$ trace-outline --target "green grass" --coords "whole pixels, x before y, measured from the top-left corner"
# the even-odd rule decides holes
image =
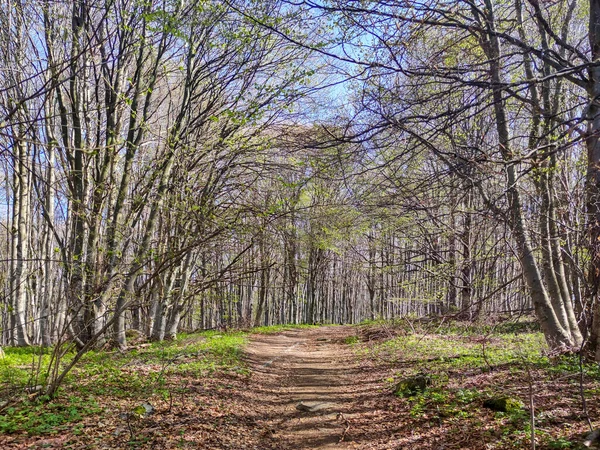
[[[344,343],[348,345],[352,345],[357,344],[360,340],[359,336],[353,335],[351,336],[349,336],[344,339]]]
[[[94,398],[85,398],[73,396],[69,396],[63,399],[46,403],[41,401],[25,401],[17,407],[8,407],[0,417],[0,433],[12,433],[24,431],[31,435],[44,434],[54,434],[72,428],[69,424],[81,420],[83,416],[100,413],[101,409]]]
[[[383,382],[392,393],[400,381],[423,372],[432,379],[431,386],[423,392],[409,397],[399,396],[397,400],[411,420],[432,423],[449,427],[482,429],[482,419],[490,433],[490,439],[504,449],[527,447],[531,438],[530,417],[526,407],[509,412],[493,412],[483,406],[485,399],[507,394],[524,404],[528,404],[529,381],[532,376],[536,395],[536,438],[541,448],[579,448],[572,440],[570,428],[584,422],[574,418],[568,427],[562,427],[563,420],[553,417],[555,409],[560,410],[567,404],[578,413],[580,408],[579,385],[580,361],[578,355],[549,356],[549,350],[543,335],[535,324],[529,321],[494,324],[441,323],[433,321],[403,321],[394,323],[362,325],[361,335],[369,338],[353,346],[359,357],[374,360],[391,369]],[[584,363],[581,367],[587,383],[585,393],[588,400],[595,399],[600,391],[600,365]],[[385,327],[384,332],[379,332],[379,327]]]
[[[169,384],[170,377],[199,377],[217,371],[230,371],[240,373],[248,373],[241,357],[243,348],[247,341],[247,333],[237,332],[221,333],[211,331],[201,333],[180,335],[176,341],[159,342],[125,352],[89,351],[69,374],[55,399],[35,398],[27,393],[27,386],[43,385],[52,349],[30,348],[5,348],[5,357],[0,360],[0,393],[5,395],[0,400],[10,402],[0,415],[0,433],[26,432],[33,435],[55,433],[91,414],[102,414],[104,410],[98,406],[103,400],[133,402],[157,396],[165,399],[178,388]],[[65,354],[63,365],[73,357],[73,352]]]
[[[559,438],[557,439],[550,439],[548,443],[548,447],[551,449],[571,449],[576,447],[576,444],[565,438]]]
[[[299,324],[291,324],[289,325],[277,325],[257,327],[251,330],[252,333],[263,334],[271,334],[280,332],[292,329],[305,329],[316,328],[321,325]]]
[[[545,355],[548,349],[545,339],[540,332],[532,330],[533,326],[528,323],[497,326],[451,323],[431,326],[427,329],[413,325],[415,332],[403,325],[402,330],[404,335],[362,348],[363,355],[382,359],[392,363],[411,363],[416,372],[434,366],[439,369],[451,370],[484,367],[491,369],[501,365],[524,362],[538,364],[548,364],[549,360]],[[507,330],[517,330],[512,332]]]
[[[27,386],[34,386],[45,381],[44,373],[50,361],[52,349],[37,347],[4,347],[4,357],[0,357],[0,385],[4,388],[8,386],[13,387],[15,386],[23,388]]]
[[[420,335],[416,334],[389,340],[371,350],[376,354],[385,355],[388,360],[414,360],[416,364],[428,366],[431,362],[451,368],[472,368],[486,366],[496,366],[504,364],[523,361],[538,362],[548,360],[542,355],[547,346],[541,334],[505,335],[494,335],[493,339],[483,338],[476,340],[461,337],[451,338],[447,335]],[[433,361],[428,361],[432,358],[438,358]]]

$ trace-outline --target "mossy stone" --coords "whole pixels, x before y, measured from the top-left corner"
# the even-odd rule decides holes
[[[127,329],[125,333],[127,338],[130,339],[139,339],[145,337],[143,333],[140,331],[136,329]]]
[[[494,397],[488,399],[484,401],[483,406],[489,409],[500,412],[510,412],[517,411],[522,409],[524,405],[521,401],[515,398],[509,397]]]
[[[425,391],[431,384],[431,379],[428,375],[420,374],[415,376],[406,378],[401,380],[396,386],[394,390],[394,395],[402,397],[409,397],[414,396]]]

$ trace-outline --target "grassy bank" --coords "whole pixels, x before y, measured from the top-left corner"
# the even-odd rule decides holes
[[[168,401],[174,396],[182,393],[181,387],[187,379],[205,378],[216,372],[223,372],[243,375],[248,372],[241,358],[241,351],[247,339],[247,332],[219,333],[213,331],[194,334],[181,334],[176,341],[140,344],[125,353],[113,351],[90,351],[70,373],[55,399],[49,399],[35,394],[44,381],[53,349],[31,348],[6,348],[4,357],[0,359],[0,381],[2,397],[2,412],[0,416],[0,433],[55,434],[67,429],[87,416],[94,415],[101,421],[134,414],[141,403],[153,404]],[[67,364],[74,354],[68,352],[62,359],[63,364]]]
[[[39,390],[45,383],[53,349],[36,347],[18,348],[6,347],[0,361],[0,436],[59,436],[65,431],[84,436],[88,430],[90,421],[106,425],[119,434],[128,434],[133,447],[137,441],[136,433],[131,431],[139,417],[148,414],[142,407],[146,404],[163,411],[175,410],[174,404],[181,406],[192,393],[211,389],[217,392],[226,391],[235,384],[242,383],[251,375],[243,358],[243,349],[250,334],[270,334],[293,328],[313,328],[309,325],[282,325],[227,332],[209,331],[191,334],[180,334],[177,340],[151,343],[130,339],[133,343],[128,351],[89,351],[69,374],[55,398],[50,399],[40,394]],[[65,366],[74,355],[74,351],[67,351],[61,359],[61,366]],[[73,443],[74,448],[80,448],[81,443]],[[69,446],[61,441],[60,446]]]
[[[533,435],[538,449],[582,449],[583,436],[589,431],[588,417],[597,428],[600,411],[596,400],[600,391],[600,371],[597,364],[581,364],[577,355],[552,355],[533,321],[524,320],[519,322],[496,324],[445,323],[421,321],[403,321],[393,324],[372,323],[358,326],[356,335],[347,339],[347,344],[351,345],[366,364],[382,369],[382,382],[392,393],[401,381],[420,375],[428,376],[430,384],[425,390],[414,395],[397,394],[398,421],[411,422],[415,428],[430,429],[434,435],[443,435],[449,448],[514,449],[530,448]],[[494,411],[484,406],[487,399],[503,397],[512,398],[519,407],[507,412]],[[581,392],[587,401],[584,409]],[[532,433],[532,416],[535,429]]]

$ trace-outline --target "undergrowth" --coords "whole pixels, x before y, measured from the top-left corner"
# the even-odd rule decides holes
[[[478,431],[486,442],[490,442],[486,448],[529,448],[532,434],[529,404],[532,388],[536,429],[534,433],[538,449],[581,448],[581,434],[588,431],[586,413],[582,408],[580,388],[588,399],[588,404],[600,394],[600,365],[581,363],[578,355],[554,355],[550,353],[544,338],[534,321],[528,320],[490,324],[405,320],[393,323],[378,322],[359,325],[357,335],[348,340],[357,355],[389,370],[389,375],[384,380],[390,391],[394,391],[399,382],[419,374],[426,374],[432,381],[431,386],[423,392],[407,397],[399,396],[397,400],[405,409],[411,420],[421,421],[437,427],[465,427]],[[524,406],[510,412],[494,412],[482,406],[485,400],[496,396],[508,396]],[[581,375],[584,381],[580,387]]]
[[[302,324],[292,324],[288,325],[276,325],[256,327],[251,330],[253,333],[260,334],[271,334],[293,329],[305,329],[316,328],[320,325]]]
[[[10,433],[25,432],[31,435],[59,433],[88,415],[107,415],[113,417],[120,413],[98,406],[106,400],[120,404],[126,408],[139,402],[157,398],[167,399],[177,391],[177,386],[170,381],[175,377],[201,377],[216,371],[243,374],[248,372],[242,359],[242,349],[247,341],[247,333],[238,332],[222,333],[210,331],[194,334],[181,334],[176,341],[157,342],[139,345],[126,352],[90,351],[68,375],[56,398],[51,399],[39,394],[44,381],[52,350],[34,347],[22,348],[4,348],[5,356],[0,359],[0,382],[2,397],[0,401],[0,433]],[[64,356],[63,363],[67,363],[73,355],[72,351]]]

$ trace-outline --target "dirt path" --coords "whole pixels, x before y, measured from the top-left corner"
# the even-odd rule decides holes
[[[355,331],[347,327],[321,327],[313,330],[296,329],[277,334],[255,336],[247,348],[247,358],[254,373],[254,384],[262,387],[256,398],[257,419],[270,436],[266,436],[274,449],[338,449],[359,448],[359,444],[351,441],[357,430],[353,428],[353,416],[364,413],[364,407],[373,401],[379,387],[357,376],[361,371],[344,340]]]
[[[415,450],[461,450],[530,449],[530,436],[523,431],[529,420],[528,414],[501,415],[483,406],[483,397],[494,391],[527,400],[529,382],[526,373],[511,363],[489,372],[483,364],[479,367],[445,365],[430,367],[430,361],[438,359],[435,349],[424,355],[377,353],[376,345],[391,336],[389,328],[369,329],[353,327],[321,327],[313,329],[291,329],[277,334],[252,336],[245,354],[247,364],[214,371],[177,370],[169,373],[155,363],[133,357],[120,371],[139,374],[139,381],[146,375],[148,384],[160,373],[168,396],[132,383],[132,393],[123,387],[121,379],[97,377],[92,383],[101,383],[118,395],[92,397],[102,407],[80,419],[35,435],[22,432],[0,434],[0,449],[147,450],[177,449],[204,450],[299,450],[306,449]],[[536,410],[546,441],[537,447],[541,450],[556,448],[577,448],[587,430],[587,419],[581,412],[579,385],[571,382],[573,378],[544,368],[534,368]],[[438,382],[428,395],[408,399],[392,395],[393,382],[417,370],[431,370]],[[32,427],[70,407],[68,395],[63,393],[48,411],[37,405],[34,414],[20,416]],[[141,417],[131,414],[144,401],[154,406],[154,413]],[[591,375],[585,386],[587,392],[598,390],[597,375]],[[181,359],[181,369],[203,355],[189,354]],[[361,335],[361,344],[353,347],[345,343],[346,337]],[[589,402],[590,417],[600,417],[596,402]],[[452,342],[463,346],[473,337],[455,336]],[[356,350],[368,352],[366,357],[357,356]],[[0,415],[0,426],[7,423]],[[74,395],[85,395],[76,390]]]
[[[101,416],[91,414],[77,424],[79,429],[63,427],[60,432],[29,436],[25,432],[0,436],[0,449],[43,449],[122,450],[128,449],[153,450],[178,448],[200,450],[249,450],[358,449],[366,450],[415,449],[437,450],[445,447],[422,446],[428,430],[422,426],[399,418],[406,410],[391,393],[384,380],[389,377],[392,369],[370,359],[357,357],[345,339],[358,333],[357,327],[332,326],[310,329],[292,329],[276,334],[252,336],[244,355],[250,374],[244,370],[218,371],[201,376],[194,373],[166,374],[169,398],[162,395],[122,397],[102,399],[105,410]],[[131,417],[126,414],[143,401],[150,403],[156,411],[146,417]],[[122,370],[142,370],[139,366]]]

